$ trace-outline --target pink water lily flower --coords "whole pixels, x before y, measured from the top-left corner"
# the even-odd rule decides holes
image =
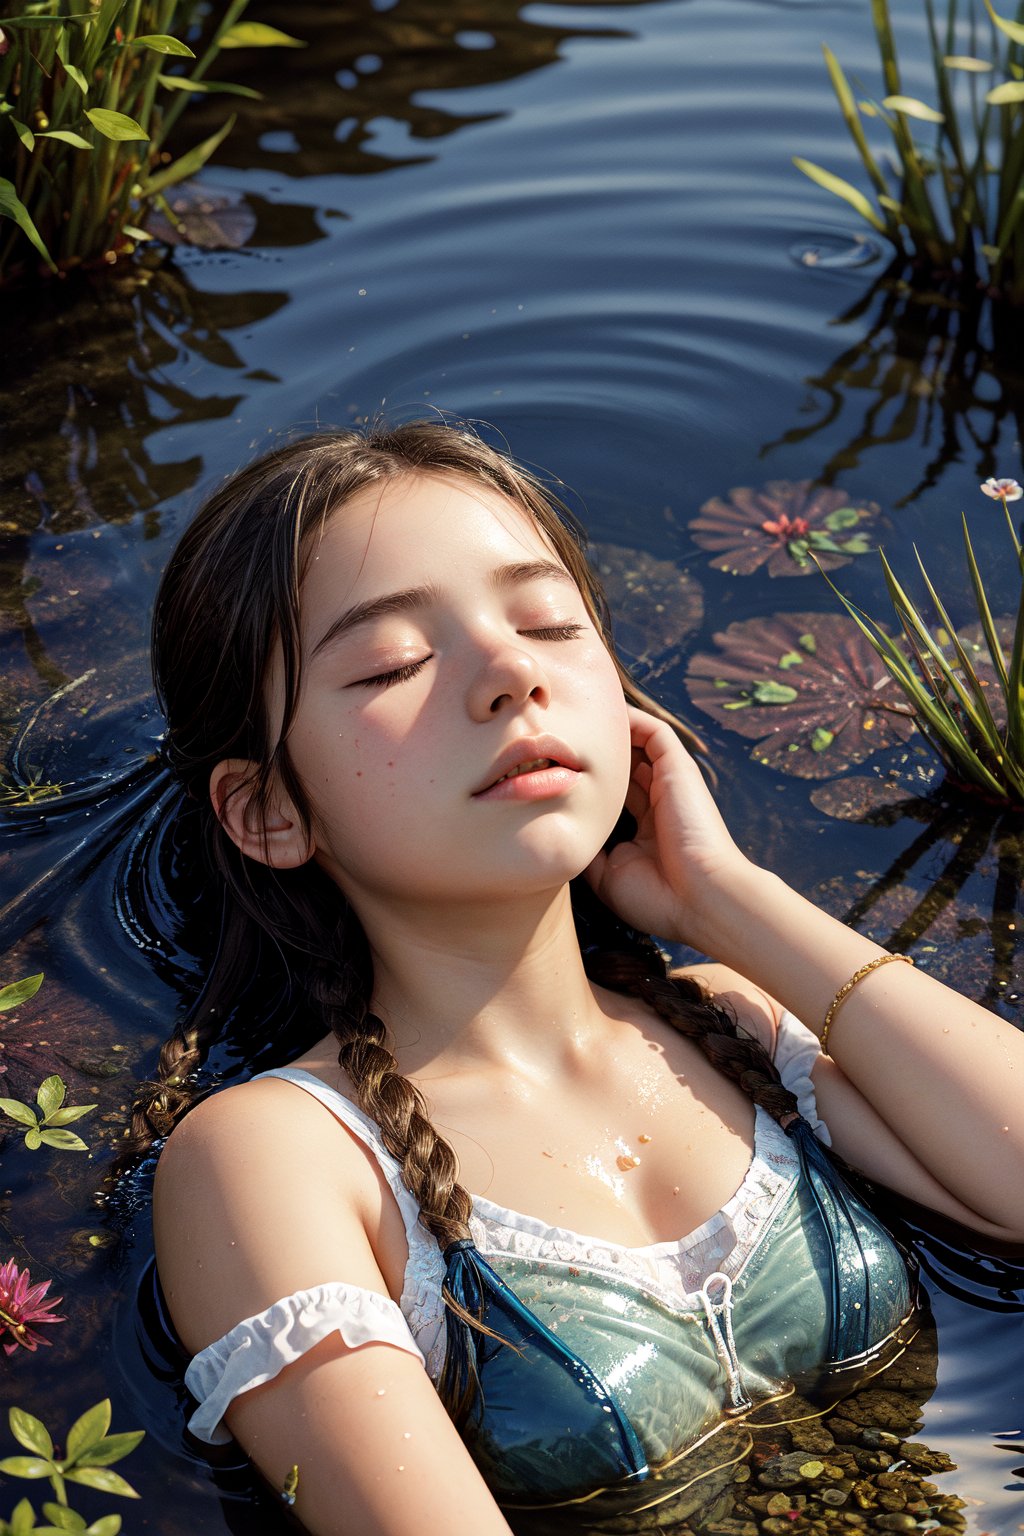
[[[1015,501],[1024,496],[1024,488],[1014,479],[989,477],[980,487],[982,492],[993,499],[1001,500],[1005,502]]]
[[[4,1352],[9,1355],[14,1353],[19,1346],[34,1352],[40,1343],[46,1345],[52,1342],[36,1331],[37,1325],[64,1322],[66,1318],[52,1314],[52,1309],[63,1299],[59,1296],[42,1301],[52,1282],[48,1281],[30,1285],[30,1275],[27,1269],[19,1270],[13,1258],[0,1267],[0,1338]],[[3,1337],[10,1334],[10,1341]]]

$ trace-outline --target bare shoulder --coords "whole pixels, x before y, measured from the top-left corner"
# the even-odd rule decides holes
[[[174,1130],[160,1156],[154,1190],[154,1234],[161,1281],[179,1334],[188,1349],[200,1349],[245,1317],[256,1314],[284,1296],[337,1279],[387,1293],[369,1235],[381,1229],[381,1189],[376,1167],[363,1149],[321,1103],[294,1085],[278,1079],[261,1079],[224,1090],[197,1105]]]
[[[735,1015],[738,1024],[754,1036],[769,1052],[773,1051],[782,1009],[777,1001],[755,986],[738,972],[717,962],[708,962],[685,967],[673,972],[674,976],[691,978],[697,981]]]

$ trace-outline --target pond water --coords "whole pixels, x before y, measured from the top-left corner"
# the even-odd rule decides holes
[[[3,1394],[47,1420],[58,1439],[72,1416],[110,1392],[116,1431],[147,1423],[151,1437],[122,1467],[143,1498],[126,1510],[126,1529],[271,1530],[240,1481],[182,1458],[174,1406],[137,1366],[130,1303],[149,1245],[144,1177],[109,1204],[96,1196],[137,1077],[146,1074],[202,964],[205,914],[181,899],[189,881],[174,830],[145,658],[148,610],[163,561],[200,493],[284,430],[440,409],[461,414],[565,482],[608,574],[626,648],[663,699],[698,724],[715,752],[723,807],[745,846],[803,890],[1015,1021],[1019,1019],[1021,819],[945,789],[925,748],[886,709],[820,576],[718,570],[696,517],[720,521],[734,488],[767,486],[772,514],[799,515],[802,481],[834,487],[903,571],[918,545],[958,619],[969,614],[958,521],[967,509],[999,614],[1014,600],[1001,518],[976,490],[985,476],[1020,473],[1021,317],[984,307],[974,314],[894,279],[854,218],[792,169],[794,153],[860,179],[820,58],[826,40],[870,92],[878,76],[866,7],[837,0],[652,0],[645,4],[522,4],[510,0],[362,0],[282,4],[251,13],[308,41],[306,50],[231,55],[224,76],[261,87],[202,181],[207,202],[242,205],[217,218],[255,225],[241,249],[147,253],[141,275],[117,272],[1,299],[5,441],[0,474],[0,729],[8,766],[0,789],[3,981],[44,970],[39,996],[1,1024],[3,1093],[28,1098],[47,1072],[60,1071],[73,1102],[99,1105],[83,1125],[89,1156],[4,1145],[0,1247],[65,1297],[52,1349],[6,1361]],[[958,1465],[939,1481],[962,1499],[969,1532],[1024,1530],[1024,1274],[1007,1259],[973,1255],[939,1233],[922,1234],[922,1251],[939,1337],[937,1382],[919,1436]],[[813,664],[856,721],[844,733],[803,695],[752,735],[757,711],[725,711],[755,684],[764,634],[798,655],[784,682]],[[893,6],[906,49],[905,90],[929,96],[923,14],[915,0]],[[839,568],[838,585],[881,617],[884,593],[875,555]],[[220,109],[204,104],[188,133],[209,131]],[[0,1486],[0,1516],[28,1485]],[[240,1069],[228,1050],[214,1064],[225,1078]],[[116,1502],[82,1495],[94,1514]]]

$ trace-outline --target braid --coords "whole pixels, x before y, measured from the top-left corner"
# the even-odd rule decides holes
[[[437,1240],[442,1251],[453,1242],[469,1238],[470,1195],[457,1183],[458,1164],[453,1148],[433,1129],[421,1092],[400,1073],[381,1020],[371,1012],[365,992],[357,992],[342,970],[318,965],[310,979],[310,994],[322,1012],[326,1026],[339,1040],[338,1062],[353,1083],[359,1108],[379,1127],[386,1148],[400,1165],[403,1182],[420,1206],[421,1219]]]
[[[669,978],[667,974],[653,975],[648,957],[619,951],[608,954],[596,952],[585,955],[586,973],[599,984],[642,999],[667,1023],[699,1046],[714,1067],[732,1079],[757,1104],[785,1127],[799,1112],[797,1099],[782,1083],[777,1068],[760,1042],[739,1032],[735,1019],[719,1005],[699,982],[691,978]]]
[[[150,1151],[155,1141],[166,1138],[176,1123],[193,1104],[200,1091],[191,1080],[221,1031],[218,1009],[204,1009],[195,1013],[177,1025],[172,1035],[161,1048],[155,1077],[141,1083],[132,1107],[129,1127],[124,1131],[115,1166],[115,1175],[134,1165]]]

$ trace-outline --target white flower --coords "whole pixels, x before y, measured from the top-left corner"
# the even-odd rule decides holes
[[[993,499],[1000,500],[1006,502],[1019,500],[1024,494],[1024,488],[1014,479],[989,477],[980,487],[982,492]]]

